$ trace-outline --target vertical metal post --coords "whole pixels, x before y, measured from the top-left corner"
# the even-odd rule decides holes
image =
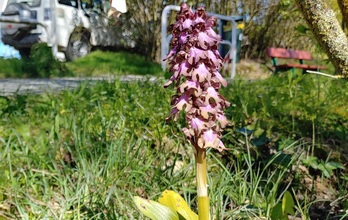
[[[167,14],[168,12],[167,7],[165,7],[162,13],[161,18],[161,66],[163,71],[165,71],[166,67],[166,63],[162,60],[164,59],[167,52],[166,46],[167,48],[167,42],[166,38],[167,34]]]
[[[166,62],[162,60],[166,57],[167,52],[168,54],[169,44],[170,38],[167,39],[167,35],[168,19],[168,15],[170,11],[170,10],[174,10],[179,11],[181,7],[173,5],[167,5],[163,10],[161,16],[161,66],[164,72],[166,68]]]
[[[232,58],[231,73],[231,79],[235,79],[234,78],[236,74],[236,63],[237,45],[237,35],[236,30],[237,26],[235,21],[234,20],[230,21],[232,22],[231,39],[232,47],[230,51],[230,57]]]
[[[218,23],[218,28],[217,28],[219,32],[219,34],[223,39],[223,23],[221,19],[219,19],[217,23]],[[224,50],[223,49],[223,45],[221,44],[219,44],[218,49],[220,51]]]

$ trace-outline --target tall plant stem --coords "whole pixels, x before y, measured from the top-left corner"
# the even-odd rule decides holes
[[[198,212],[199,220],[210,220],[210,208],[208,192],[207,178],[207,174],[206,153],[206,149],[197,148],[196,161],[196,173],[197,185],[198,207]]]

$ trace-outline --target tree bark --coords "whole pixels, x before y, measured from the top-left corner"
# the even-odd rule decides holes
[[[340,25],[337,19],[333,10],[328,7],[324,0],[296,0],[296,2],[305,19],[313,32],[316,39],[322,48],[326,53],[339,74],[341,74],[346,77],[348,77],[348,42],[347,38]]]
[[[348,0],[337,0],[343,19],[343,23],[344,21],[345,26],[348,25]]]

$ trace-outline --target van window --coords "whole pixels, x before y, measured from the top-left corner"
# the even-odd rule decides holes
[[[76,8],[78,7],[77,0],[58,0],[58,3],[61,4],[69,6],[72,6]]]
[[[9,0],[8,3],[8,5],[12,3],[24,3],[30,6],[31,7],[36,7],[40,6],[41,0]]]

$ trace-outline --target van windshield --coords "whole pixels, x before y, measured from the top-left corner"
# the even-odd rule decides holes
[[[25,3],[31,7],[36,7],[40,6],[41,0],[9,0],[8,3],[8,4],[15,3]]]

